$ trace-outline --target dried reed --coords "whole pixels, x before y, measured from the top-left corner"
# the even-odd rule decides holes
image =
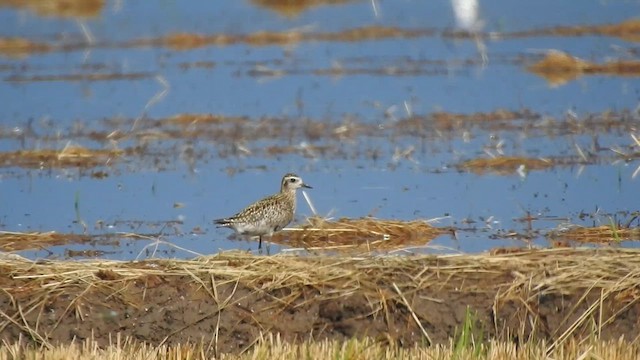
[[[435,228],[423,221],[417,220],[408,222],[404,221],[386,220],[371,218],[351,219],[343,218],[336,221],[328,221],[320,217],[309,217],[307,220],[308,224],[297,228],[288,228],[281,233],[274,235],[273,242],[296,248],[302,248],[313,251],[321,250],[348,253],[360,253],[364,252],[392,250],[415,245],[424,245],[439,235],[446,233],[447,229]]]
[[[87,235],[67,234],[60,234],[53,231],[47,232],[16,232],[0,231],[0,251],[14,251],[45,248],[53,246],[64,245],[78,243],[86,243],[91,241],[92,237]]]
[[[401,289],[412,288],[436,287],[481,292],[491,292],[497,289],[531,287],[537,293],[570,293],[590,288],[605,289],[626,289],[640,286],[640,249],[598,249],[558,248],[526,251],[495,255],[484,254],[472,255],[461,254],[445,255],[343,257],[277,255],[268,257],[256,256],[242,252],[226,252],[211,256],[198,257],[192,260],[164,259],[133,262],[106,260],[66,261],[33,261],[25,259],[0,259],[0,266],[13,275],[13,279],[36,279],[50,284],[55,283],[61,286],[82,283],[99,287],[104,285],[100,274],[109,273],[111,278],[121,281],[130,281],[150,276],[193,276],[208,279],[213,276],[221,281],[233,283],[237,281],[247,284],[262,284],[261,289],[288,287],[297,288],[300,284],[335,287],[341,292],[345,283],[355,285],[358,290],[374,295],[378,293],[380,283],[395,284]],[[464,290],[455,279],[465,278]],[[34,291],[46,291],[46,287],[37,287]],[[484,279],[481,283],[473,280]]]
[[[67,168],[71,167],[84,168],[90,168],[107,165],[124,154],[122,150],[116,150],[88,149],[83,147],[68,145],[63,150],[43,149],[21,150],[10,152],[4,152],[0,153],[0,166],[11,166],[29,168]]]
[[[456,359],[513,360],[574,359],[635,360],[640,352],[638,343],[623,340],[603,341],[592,339],[584,343],[572,340],[562,347],[547,354],[545,341],[522,343],[493,341],[471,345],[465,348],[458,348],[452,343],[445,345],[424,346],[416,345],[405,348],[368,338],[343,341],[330,340],[318,341],[309,340],[298,344],[294,344],[284,341],[277,335],[265,334],[252,349],[242,354],[222,354],[221,359],[232,359],[243,360],[266,359],[298,360],[303,356],[316,359],[419,359]],[[0,359],[44,359],[55,360],[78,359],[108,360],[187,359],[210,359],[205,350],[205,343],[154,346],[134,339],[115,336],[110,345],[102,348],[94,339],[88,339],[68,344],[61,344],[48,349],[37,348],[20,342],[5,344],[0,347]]]
[[[574,227],[560,231],[553,231],[546,235],[550,239],[558,241],[570,241],[574,242],[600,244],[613,243],[626,240],[640,240],[640,228],[628,227],[630,228],[619,228],[603,225],[604,226],[590,227]]]
[[[459,164],[458,167],[461,170],[482,174],[489,172],[493,172],[504,175],[514,173],[520,166],[524,166],[524,169],[529,170],[540,170],[550,168],[554,166],[553,161],[544,159],[517,157],[498,157],[496,158],[481,158],[469,160]]]

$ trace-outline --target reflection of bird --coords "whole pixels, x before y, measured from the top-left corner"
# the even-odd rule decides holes
[[[259,249],[261,249],[263,235],[272,235],[286,226],[293,220],[296,207],[296,190],[301,187],[308,188],[312,187],[304,183],[300,177],[291,173],[287,173],[282,179],[280,192],[260,200],[248,206],[232,217],[213,220],[220,227],[228,227],[242,235],[259,236]]]
[[[479,19],[478,9],[479,7],[478,0],[451,0],[452,5],[457,26],[461,29],[473,33],[479,32],[483,26],[483,21]]]
[[[479,15],[479,0],[451,0],[451,4],[452,4],[457,27],[464,31],[469,32],[472,36],[482,60],[482,67],[484,68],[488,63],[489,59],[487,53],[487,48],[480,33],[484,26],[484,22]]]

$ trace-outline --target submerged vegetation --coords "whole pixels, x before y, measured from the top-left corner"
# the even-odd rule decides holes
[[[492,139],[476,151],[470,152],[466,160],[452,159],[441,167],[426,170],[431,172],[460,171],[480,174],[493,173],[504,175],[566,167],[631,162],[640,157],[637,129],[638,122],[634,114],[628,111],[587,114],[580,118],[544,116],[527,109],[516,111],[500,109],[494,111],[465,114],[438,111],[429,114],[390,118],[381,125],[347,115],[340,119],[300,119],[293,117],[272,117],[256,118],[210,114],[181,114],[159,119],[133,119],[111,118],[101,121],[100,125],[78,122],[69,130],[57,130],[52,135],[45,126],[41,129],[30,123],[26,127],[0,128],[0,139],[38,145],[38,148],[0,152],[0,169],[81,169],[80,175],[89,175],[100,178],[108,175],[111,169],[125,169],[132,172],[148,169],[159,171],[176,168],[181,162],[192,168],[215,159],[277,159],[296,157],[312,160],[318,159],[364,161],[393,170],[403,163],[418,165],[422,156],[440,153],[456,141],[469,141],[470,132],[502,132],[517,136],[522,144],[535,143],[540,136],[563,138],[567,140],[560,154],[540,150],[538,157],[510,155],[511,150],[501,138]],[[598,143],[598,134],[607,132],[627,133],[628,144],[605,147]],[[576,136],[592,137],[588,147],[575,141]],[[228,174],[243,171],[244,167],[228,167]],[[414,145],[406,146],[406,140],[412,141]],[[12,171],[5,171],[5,176],[10,176]]]

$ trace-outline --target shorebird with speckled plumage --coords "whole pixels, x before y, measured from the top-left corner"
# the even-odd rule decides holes
[[[292,221],[294,217],[296,206],[296,190],[300,188],[313,188],[305,183],[300,177],[292,173],[288,173],[282,177],[280,192],[255,202],[231,217],[213,220],[217,227],[226,227],[231,228],[240,235],[259,236],[259,245],[258,249],[261,249],[263,236],[267,235],[271,236],[276,232],[280,231]]]

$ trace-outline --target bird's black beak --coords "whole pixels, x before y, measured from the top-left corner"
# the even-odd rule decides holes
[[[301,186],[305,188],[307,188],[312,189],[313,187],[309,185],[303,183]]]

